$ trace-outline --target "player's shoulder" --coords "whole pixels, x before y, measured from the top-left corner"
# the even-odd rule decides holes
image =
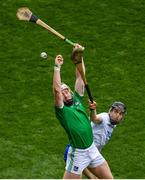
[[[110,117],[109,119],[109,114],[106,112],[101,112],[103,113],[99,113],[98,115],[102,121],[109,121]]]
[[[82,101],[83,96],[82,96],[76,91],[74,91],[73,96],[73,98],[78,100],[81,101]]]
[[[103,113],[99,113],[98,115],[104,117],[109,117],[108,113],[106,112],[101,112]]]

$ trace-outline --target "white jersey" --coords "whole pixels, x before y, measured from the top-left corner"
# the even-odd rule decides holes
[[[111,137],[113,130],[116,126],[117,125],[113,125],[111,124],[109,114],[105,112],[98,114],[101,118],[101,123],[97,124],[98,123],[91,122],[92,130],[93,130],[93,134],[94,142],[99,151],[101,151],[101,150],[103,147],[108,141]]]

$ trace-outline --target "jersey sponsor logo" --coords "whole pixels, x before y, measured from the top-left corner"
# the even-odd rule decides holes
[[[75,166],[74,167],[73,169],[75,172],[78,171],[79,167]]]
[[[80,104],[80,102],[75,102],[75,104],[76,106]]]

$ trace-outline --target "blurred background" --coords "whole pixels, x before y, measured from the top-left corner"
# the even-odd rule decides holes
[[[102,152],[109,164],[115,178],[126,179],[141,179],[145,178],[145,125],[145,99],[144,101],[145,90],[145,0],[129,0],[78,0],[69,1],[61,0],[38,0],[34,1],[28,0],[1,0],[0,14],[0,178],[5,179],[11,178],[15,179],[25,178],[36,179],[51,179],[62,178],[65,166],[63,160],[64,149],[68,142],[67,136],[55,116],[52,89],[52,83],[54,59],[57,54],[62,54],[65,61],[61,71],[63,81],[68,84],[74,90],[75,75],[74,77],[75,68],[70,59],[70,54],[72,50],[72,46],[64,42],[48,32],[44,29],[36,24],[17,20],[16,15],[17,9],[21,7],[29,7],[31,11],[53,28],[69,39],[82,45],[85,46],[84,57],[86,68],[86,74],[91,91],[97,104],[97,112],[103,112],[108,110],[113,101],[121,101],[125,103],[127,107],[127,115],[122,123],[115,130],[112,139],[105,147]],[[48,60],[42,60],[39,54],[43,51],[47,52],[48,56]],[[89,114],[87,93],[85,94],[84,102]]]

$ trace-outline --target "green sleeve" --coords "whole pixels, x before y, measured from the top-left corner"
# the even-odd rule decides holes
[[[64,106],[63,108],[59,108],[55,106],[55,110],[56,116],[59,120],[62,125],[64,126],[65,122],[64,121]]]
[[[83,98],[83,96],[80,96],[75,90],[74,95],[74,97],[78,99],[79,99],[79,100],[82,104]]]

